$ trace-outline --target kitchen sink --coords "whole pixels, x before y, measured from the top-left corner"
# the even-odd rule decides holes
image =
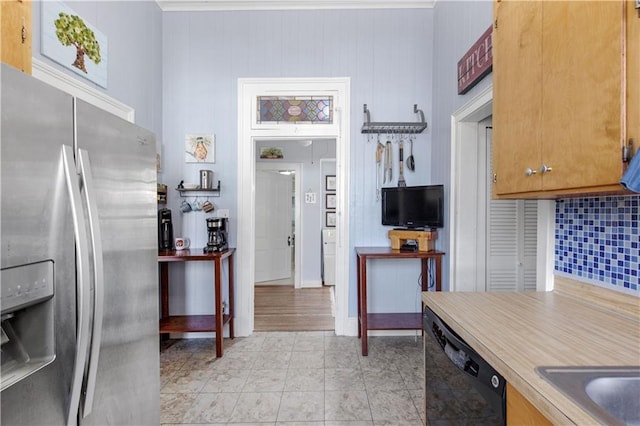
[[[640,425],[640,367],[557,367],[545,366],[536,368],[536,372],[581,407],[604,424],[611,425]]]

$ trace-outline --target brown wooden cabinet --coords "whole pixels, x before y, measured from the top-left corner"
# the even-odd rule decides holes
[[[32,71],[32,4],[31,0],[4,0],[0,1],[1,43],[0,51],[1,61],[13,66],[30,75]]]
[[[506,394],[507,399],[506,422],[507,426],[543,426],[552,425],[552,423],[534,406],[508,382]]]
[[[494,63],[493,68],[494,90],[493,118],[494,128],[493,150],[494,154],[494,196],[505,198],[551,197],[569,194],[622,191],[619,182],[625,167],[621,155],[626,134],[624,118],[629,110],[624,101],[627,92],[625,46],[625,1],[561,2],[497,0],[494,4]],[[637,38],[627,46],[627,53],[633,43],[637,44]],[[631,55],[638,56],[638,47]]]
[[[627,123],[627,131],[626,140],[634,139],[634,152],[637,154],[640,150],[640,49],[640,9],[636,9],[636,5],[635,1],[627,0],[626,23],[626,43],[627,65],[627,92],[626,105],[627,113],[626,117]]]

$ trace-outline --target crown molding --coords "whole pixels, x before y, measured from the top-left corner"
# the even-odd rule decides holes
[[[436,0],[155,0],[164,12],[181,11],[229,11],[252,10],[317,10],[340,9],[406,9],[433,8]]]
[[[130,122],[135,123],[135,110],[129,106],[92,87],[33,56],[32,61],[32,76],[57,88],[67,93],[113,114]]]

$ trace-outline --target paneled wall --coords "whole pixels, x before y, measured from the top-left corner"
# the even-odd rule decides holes
[[[449,217],[451,158],[451,115],[473,98],[492,81],[492,74],[488,75],[476,86],[464,95],[457,95],[457,62],[486,30],[492,24],[492,1],[438,1],[435,6],[434,27],[434,67],[433,104],[431,181],[445,184],[445,218]],[[447,222],[445,228],[439,233],[438,248],[448,254],[451,231]],[[443,258],[443,288],[449,289],[449,262],[450,256],[446,254]]]
[[[163,14],[163,41],[164,179],[171,187],[182,179],[195,179],[199,167],[183,162],[182,143],[185,133],[216,133],[216,163],[211,167],[222,182],[223,191],[216,204],[231,211],[231,246],[236,244],[237,214],[237,92],[237,78],[280,77],[349,77],[351,81],[351,162],[350,237],[352,245],[388,245],[387,229],[380,224],[380,204],[375,198],[375,138],[369,140],[359,132],[364,118],[363,104],[367,103],[373,121],[414,121],[413,105],[418,103],[430,124],[432,100],[433,9],[405,10],[385,10],[259,11],[224,12],[168,12]],[[415,172],[406,174],[407,185],[430,184],[431,130],[415,138],[414,151],[417,166]],[[212,299],[190,280],[181,294],[171,295],[177,309],[207,310],[203,302]],[[415,266],[399,270],[382,270],[378,275],[380,282],[416,282],[420,271],[417,262]],[[352,318],[356,316],[356,271],[354,250],[351,246],[349,311]],[[414,310],[418,297],[412,285],[403,300],[406,311]],[[199,235],[204,232],[204,222],[185,229],[178,213],[175,227]],[[399,292],[391,289],[378,292],[382,301]],[[175,210],[178,206],[170,198],[168,207]]]

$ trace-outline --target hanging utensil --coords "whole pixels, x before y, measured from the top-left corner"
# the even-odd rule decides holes
[[[378,141],[376,152],[376,200],[380,200],[380,193],[381,189],[380,183],[381,163],[384,150],[384,145]]]
[[[403,143],[402,139],[400,139],[399,144],[399,172],[398,187],[406,187],[406,183],[403,174]]]
[[[391,183],[393,174],[392,171],[392,148],[391,141],[387,140],[386,143],[385,154],[384,179],[384,183],[388,182]]]
[[[408,170],[413,171],[415,170],[415,163],[413,155],[413,136],[411,136],[410,139],[410,155],[407,159],[407,166]]]

